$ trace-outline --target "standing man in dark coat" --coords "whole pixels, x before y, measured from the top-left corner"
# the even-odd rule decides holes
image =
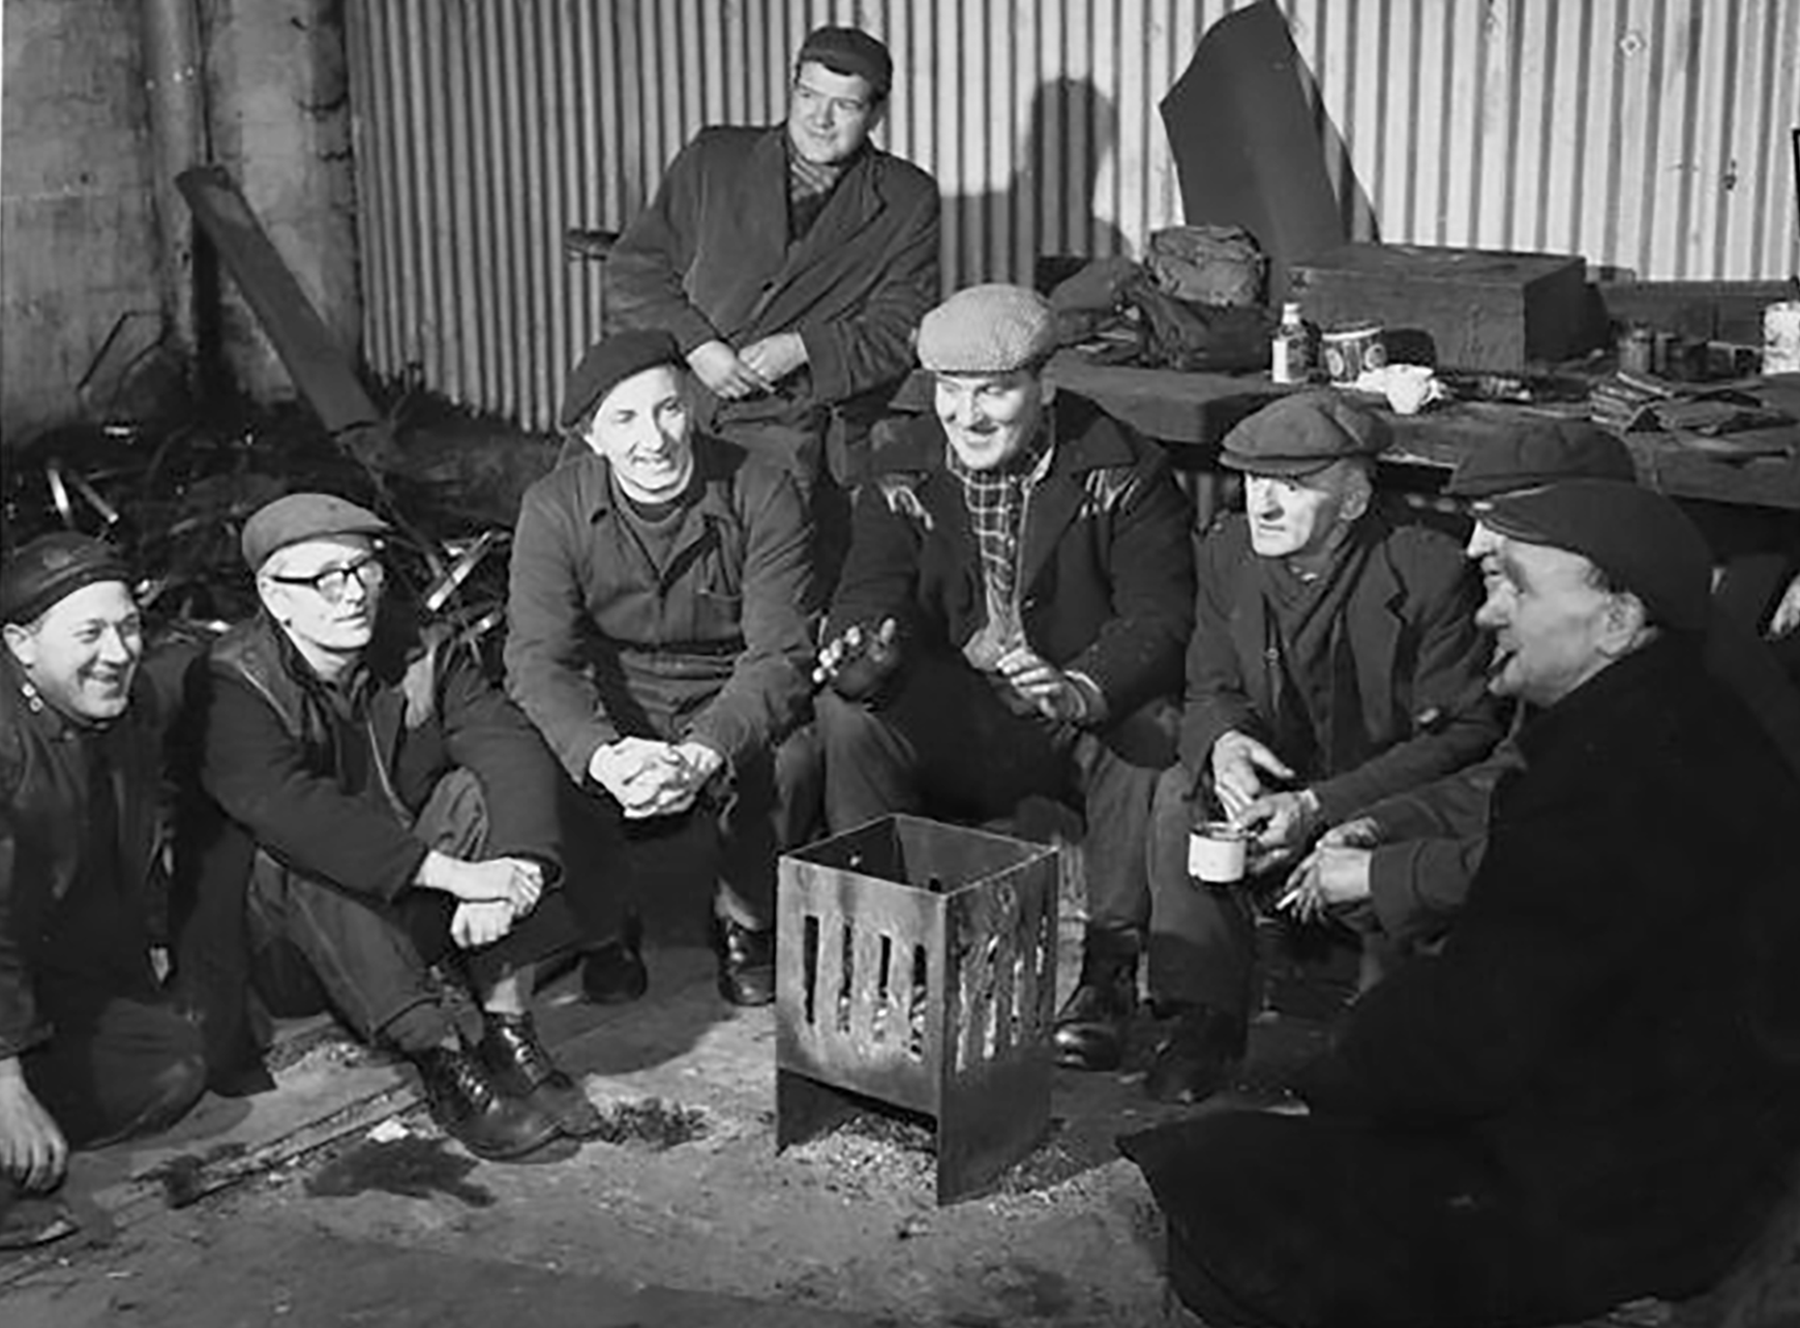
[[[571,376],[561,419],[579,440],[577,452],[526,491],[512,550],[506,661],[509,690],[557,754],[610,843],[700,816],[713,840],[715,876],[703,883],[713,908],[721,995],[736,1005],[765,1005],[774,999],[773,912],[777,854],[804,837],[809,767],[786,742],[806,720],[813,644],[804,607],[811,597],[810,527],[795,482],[776,465],[699,433],[690,413],[690,381],[674,338],[660,330],[618,334],[592,347]],[[602,956],[590,958],[586,975],[596,1000],[636,994],[647,980],[634,948],[612,946],[610,979],[597,976]]]
[[[1498,780],[1487,849],[1466,906],[1440,954],[1414,959],[1357,1003],[1333,1050],[1300,1076],[1291,1112],[1225,1111],[1123,1140],[1169,1217],[1171,1274],[1177,1293],[1210,1324],[1404,1328],[1571,1323],[1640,1297],[1685,1298],[1717,1280],[1753,1236],[1784,1182],[1792,1141],[1795,1024],[1789,969],[1800,926],[1790,847],[1800,788],[1741,707],[1705,671],[1698,644],[1709,618],[1709,555],[1700,534],[1670,501],[1629,484],[1579,479],[1496,501],[1484,519],[1496,536],[1481,562],[1488,593],[1478,620],[1496,639],[1491,687],[1534,708],[1518,739],[1525,765]]]
[[[148,895],[161,840],[162,737],[158,702],[138,673],[144,639],[128,571],[112,547],[79,534],[54,534],[27,543],[0,571],[0,614],[7,649],[0,653],[0,1246],[71,1228],[54,1220],[24,1222],[17,1196],[50,1190],[61,1181],[70,1150],[170,1126],[197,1100],[206,1085],[200,1035],[164,998],[153,964]]]
[[[475,1154],[504,1159],[530,1152],[559,1133],[585,1138],[600,1127],[599,1115],[539,1041],[528,1008],[536,962],[576,939],[565,894],[598,883],[561,880],[556,768],[538,735],[467,653],[412,625],[409,605],[384,601],[385,570],[377,540],[391,528],[381,517],[331,494],[296,492],[253,513],[242,533],[243,558],[256,575],[262,612],[220,638],[194,679],[199,798],[181,836],[184,915],[179,956],[182,974],[223,1052],[239,1052],[246,983],[253,976],[275,1006],[319,995],[364,1038],[404,1055],[418,1069],[434,1119]],[[482,1040],[467,1049],[429,965],[459,961],[482,1013]]]
[[[632,222],[610,255],[605,271],[607,314],[619,329],[662,329],[672,334],[704,392],[696,405],[700,429],[775,458],[810,490],[821,469],[827,428],[854,439],[912,367],[912,338],[921,316],[939,296],[939,200],[936,182],[923,171],[874,147],[869,138],[886,113],[893,79],[892,59],[883,43],[855,28],[823,27],[809,34],[798,53],[784,126],[707,128],[675,158],[652,204]],[[854,479],[834,457],[839,482]]]
[[[1162,452],[1083,399],[1054,391],[1041,374],[1056,341],[1048,302],[1022,288],[989,284],[962,291],[926,316],[920,331],[919,359],[935,376],[935,416],[919,419],[882,459],[882,471],[860,493],[849,557],[832,605],[820,662],[819,722],[825,751],[827,820],[836,832],[885,814],[906,812],[987,818],[1010,815],[1024,796],[1079,794],[1086,821],[1089,934],[1134,946],[1148,917],[1143,850],[1151,795],[1158,773],[1173,757],[1174,702],[1193,597],[1189,511]]]
[[[1196,629],[1189,647],[1179,763],[1158,787],[1150,856],[1152,900],[1150,998],[1176,1018],[1145,1083],[1153,1098],[1193,1101],[1217,1089],[1244,1050],[1255,952],[1251,906],[1242,889],[1197,889],[1185,869],[1188,833],[1214,806],[1256,835],[1252,868],[1262,874],[1295,861],[1319,832],[1376,799],[1428,782],[1485,756],[1501,734],[1483,685],[1487,645],[1473,625],[1476,589],[1455,540],[1419,525],[1392,525],[1372,505],[1373,464],[1388,438],[1380,419],[1331,391],[1293,394],[1255,413],[1226,436],[1222,463],[1246,473],[1246,512],[1213,530],[1198,551]]]

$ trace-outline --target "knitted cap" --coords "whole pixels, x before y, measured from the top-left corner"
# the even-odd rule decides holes
[[[104,541],[74,532],[59,532],[36,537],[19,549],[0,572],[0,621],[28,625],[65,597],[89,585],[106,581],[118,581],[130,586],[132,577],[118,550]]]
[[[1055,316],[1047,299],[1032,290],[1005,284],[987,284],[969,288],[955,294],[924,316],[918,332],[918,357],[924,369],[945,374],[1001,374],[1040,364],[1049,358],[1057,346]]]

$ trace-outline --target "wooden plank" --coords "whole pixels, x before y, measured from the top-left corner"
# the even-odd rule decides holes
[[[264,329],[301,395],[308,401],[330,433],[378,449],[380,444],[356,435],[382,426],[382,415],[361,384],[351,362],[270,239],[230,175],[221,166],[211,165],[186,170],[175,180],[198,224],[213,244]]]

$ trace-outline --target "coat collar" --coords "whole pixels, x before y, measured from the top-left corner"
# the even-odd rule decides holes
[[[695,480],[702,488],[694,507],[705,518],[726,519],[731,516],[730,494],[736,473],[747,458],[740,450],[697,431],[693,438]],[[621,504],[612,480],[610,464],[605,457],[590,451],[566,463],[578,469],[577,479],[581,490],[581,511],[589,525],[611,519]]]
[[[1138,457],[1119,425],[1088,400],[1060,390],[1053,400],[1057,441],[1048,479],[1111,466],[1133,465]],[[880,472],[926,474],[946,471],[945,450],[948,445],[942,423],[929,411],[901,431],[876,459]]]

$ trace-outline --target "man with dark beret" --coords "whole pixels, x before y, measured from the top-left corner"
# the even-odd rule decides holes
[[[1058,1020],[1088,1020],[1092,972],[1134,965],[1150,910],[1143,857],[1150,799],[1159,772],[1171,762],[1181,654],[1192,627],[1193,585],[1189,511],[1160,448],[1043,377],[1057,338],[1049,303],[1031,290],[983,284],[957,293],[925,317],[919,336],[919,361],[934,375],[934,414],[917,421],[880,459],[880,470],[859,496],[848,560],[833,600],[820,658],[819,726],[825,751],[827,820],[836,832],[893,812],[984,819],[1010,816],[1029,794],[1071,800],[1084,812],[1087,903],[1083,982]]]
[[[1196,1101],[1219,1087],[1244,1050],[1254,963],[1253,909],[1244,889],[1198,889],[1187,874],[1189,829],[1221,814],[1251,833],[1253,887],[1296,860],[1319,832],[1373,801],[1438,778],[1485,756],[1501,735],[1495,708],[1483,689],[1488,647],[1472,623],[1477,590],[1454,540],[1420,525],[1392,524],[1372,504],[1374,459],[1388,439],[1380,418],[1328,389],[1289,395],[1244,420],[1225,439],[1222,463],[1245,474],[1245,513],[1214,528],[1198,550],[1196,628],[1188,649],[1179,763],[1159,784],[1150,848],[1153,907],[1149,959],[1150,998],[1174,1020],[1145,1084],[1159,1100]]]
[[[61,1182],[70,1148],[92,1147],[173,1124],[205,1090],[200,1033],[166,1001],[152,957],[151,890],[161,845],[162,715],[165,710],[138,671],[145,643],[129,572],[113,547],[81,534],[44,535],[19,549],[0,570],[0,616],[7,650],[0,652],[0,1011],[0,1247],[70,1228],[32,1215],[18,1196],[48,1191]]]
[[[797,51],[785,125],[706,128],[674,159],[653,200],[628,226],[605,266],[606,306],[613,330],[658,328],[671,334],[696,380],[694,418],[706,432],[775,458],[810,492],[831,432],[838,480],[846,480],[836,443],[853,444],[910,370],[917,321],[939,295],[939,194],[930,175],[872,145],[871,136],[887,112],[893,81],[892,58],[883,42],[855,27],[825,26],[810,33]]]
[[[1800,926],[1790,847],[1800,788],[1745,712],[1703,667],[1699,645],[1709,617],[1710,554],[1700,534],[1671,501],[1632,484],[1584,478],[1495,499],[1483,520],[1492,537],[1480,556],[1487,594],[1477,621],[1496,641],[1490,688],[1530,708],[1517,740],[1525,761],[1497,780],[1489,841],[1466,906],[1439,953],[1412,960],[1355,1003],[1328,1052],[1297,1075],[1294,1101],[1277,1110],[1223,1110],[1122,1140],[1168,1216],[1170,1276],[1177,1294],[1209,1324],[1408,1328],[1569,1323],[1597,1318],[1626,1301],[1690,1297],[1719,1279],[1757,1234],[1791,1172],[1799,1019],[1789,969]]]
[[[776,465],[701,433],[693,418],[692,386],[679,345],[667,331],[642,330],[615,335],[591,348],[572,374],[562,414],[573,453],[525,493],[513,544],[506,657],[509,690],[587,797],[607,839],[655,837],[704,818],[715,867],[705,885],[712,902],[721,994],[735,1005],[761,1005],[773,1001],[773,909],[777,854],[804,837],[809,767],[789,739],[807,719],[812,646],[806,610],[811,597],[810,524],[793,478]],[[590,958],[586,973],[594,999],[627,999],[643,990],[642,962],[628,936],[614,953]]]
[[[416,607],[390,593],[380,540],[391,528],[384,518],[333,494],[293,492],[256,510],[242,529],[242,555],[256,579],[261,612],[220,637],[192,681],[193,748],[198,787],[178,844],[181,978],[204,1018],[220,1087],[246,1048],[244,1010],[249,985],[279,1014],[328,1005],[364,1039],[404,1056],[418,1071],[433,1119],[477,1156],[509,1160],[557,1137],[588,1138],[602,1123],[579,1085],[560,1069],[539,1040],[529,1010],[535,964],[576,939],[570,896],[597,883],[563,877],[555,762],[524,716],[438,628],[419,626]],[[459,968],[480,1010],[482,1038],[468,1047],[430,965]]]

